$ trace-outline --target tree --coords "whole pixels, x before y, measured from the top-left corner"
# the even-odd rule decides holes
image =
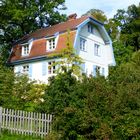
[[[36,0],[2,0],[0,4],[0,28],[3,31],[4,35],[0,35],[0,44],[6,45],[7,46],[6,49],[8,52],[11,48],[13,43],[21,38],[22,36],[32,32],[37,29],[55,24],[65,20],[66,16],[65,15],[61,15],[59,12],[60,9],[65,9],[64,2],[66,1],[62,0],[52,1],[40,0],[34,1]]]
[[[0,58],[0,106],[7,108],[18,109],[31,111],[35,111],[35,109],[42,101],[42,97],[45,91],[46,87],[46,85],[44,84],[37,84],[36,81],[32,81],[26,76],[28,75],[20,75],[14,74],[13,69],[11,68],[9,68],[3,65],[3,62]]]
[[[73,45],[72,44],[70,35],[70,31],[68,31],[67,34],[67,38],[66,47],[61,50],[58,52],[52,54],[47,57],[56,57],[60,59],[53,64],[54,65],[56,65],[58,69],[57,68],[57,73],[60,73],[67,72],[71,71],[71,73],[80,78],[81,73],[80,69],[81,71],[81,67],[80,66],[83,62],[82,63],[82,58],[77,55]]]
[[[92,17],[104,23],[107,21],[107,18],[103,11],[102,11],[98,9],[91,9],[84,14],[85,15],[92,16]]]
[[[140,39],[139,35],[140,31],[139,33],[140,23],[140,3],[138,6],[134,5],[129,6],[127,10],[128,11],[122,10],[118,10],[116,15],[115,15],[113,19],[117,25],[117,27],[120,31],[120,37],[119,39],[125,43],[125,46],[132,46],[134,47],[134,51],[136,51],[140,49],[140,43],[139,45]]]
[[[49,84],[44,97],[44,101],[39,108],[48,113],[53,113],[54,115],[53,131],[54,133],[50,135],[48,139],[54,138],[58,140],[72,139],[75,140],[83,140],[104,139],[102,140],[111,139],[140,139],[139,123],[140,124],[139,118],[140,106],[140,97],[139,93],[140,85],[140,51],[134,53],[130,61],[126,63],[114,68],[111,72],[107,80],[101,76],[95,77],[97,78],[83,76],[82,80],[77,81],[70,71],[68,72],[58,74],[54,80]]]
[[[112,86],[113,91],[115,95],[114,101],[112,105],[113,108],[112,113],[112,126],[114,133],[115,138],[113,139],[139,139],[140,137],[139,125],[140,123],[139,118],[138,120],[140,113],[139,115],[140,107],[140,96],[139,92],[140,86],[140,61],[140,51],[134,53],[131,59],[128,63],[124,64],[122,64],[118,67],[113,70],[110,75],[109,78],[110,83]]]
[[[14,72],[13,74],[12,69],[10,69],[3,65],[3,62],[0,56],[0,106],[2,106],[4,104],[8,104],[8,101],[11,96],[12,92],[12,90],[11,90],[13,86],[14,82],[13,83],[14,79]]]
[[[10,108],[12,108],[22,110],[31,111],[35,111],[35,108],[43,101],[42,98],[43,95],[45,91],[46,87],[46,85],[44,84],[37,84],[36,81],[30,80],[27,75],[16,75],[14,79],[14,83],[12,89],[12,94],[10,95],[10,99],[9,103],[5,105],[5,107]]]
[[[119,65],[123,63],[129,62],[131,58],[133,53],[134,47],[130,46],[125,46],[125,44],[121,41],[117,41],[117,40],[113,42],[114,52],[116,64]]]

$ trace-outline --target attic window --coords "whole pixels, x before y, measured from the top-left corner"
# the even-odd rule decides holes
[[[92,24],[88,24],[88,32],[93,34],[94,33],[93,30],[93,25]]]
[[[56,46],[55,38],[51,38],[47,40],[47,46],[48,50],[53,50],[57,47]]]
[[[100,45],[96,44],[94,44],[94,55],[96,56],[100,56]]]
[[[29,44],[24,44],[26,45],[22,45],[22,55],[24,56],[29,55]]]

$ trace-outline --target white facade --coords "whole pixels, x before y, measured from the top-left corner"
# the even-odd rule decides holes
[[[109,59],[113,60],[112,59],[111,53],[111,49],[110,45],[106,45],[103,39],[103,38],[100,33],[96,26],[93,24],[92,23],[93,29],[93,33],[88,32],[88,23],[82,27],[77,38],[76,44],[76,48],[77,52],[82,59],[84,60],[85,64],[85,71],[87,74],[88,75],[93,74],[91,75],[96,75],[95,69],[98,67],[100,68],[100,74],[105,76],[106,78],[108,75],[108,67],[110,64]],[[86,40],[85,47],[86,47],[85,51],[81,50],[80,47],[80,38],[82,38]],[[95,55],[95,44],[98,44],[99,46],[99,55]]]
[[[77,34],[76,34],[74,46],[78,55],[82,58],[84,62],[83,67],[84,71],[88,76],[91,75],[96,76],[97,68],[101,75],[102,75],[106,77],[108,76],[108,69],[109,65],[114,65],[115,63],[112,47],[111,45],[112,45],[107,35],[106,36],[106,32],[102,33],[104,31],[104,27],[101,27],[96,24],[87,22],[86,24],[82,24],[84,25],[78,29],[77,30]],[[47,60],[49,59],[45,60],[41,60],[32,62],[29,61],[28,63],[14,66],[14,72],[16,73],[20,72],[21,74],[23,71],[23,67],[24,65],[28,65],[29,67],[28,74],[31,79],[46,83],[48,82],[48,78],[55,75],[53,72],[53,68],[51,73],[49,70],[49,62],[57,61],[59,59],[55,59]],[[91,26],[89,31],[89,25]],[[110,43],[105,43],[108,41]],[[103,28],[102,30],[99,28]],[[108,38],[108,40],[105,39]]]
[[[56,59],[52,59],[50,60],[45,60],[36,62],[28,63],[20,65],[16,65],[14,68],[14,72],[17,73],[21,73],[25,74],[23,71],[23,67],[26,65],[30,66],[29,67],[29,71],[27,73],[30,79],[35,80],[37,80],[37,82],[42,82],[40,83],[44,82],[42,83],[48,83],[49,76],[50,77],[57,75],[55,74],[51,71],[51,73],[49,73],[50,71],[49,72],[50,67],[49,66],[49,62],[57,61]],[[51,68],[52,70],[52,67]]]

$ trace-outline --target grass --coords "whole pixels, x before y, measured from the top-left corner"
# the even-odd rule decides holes
[[[42,138],[33,136],[25,136],[21,135],[11,134],[6,131],[3,131],[0,135],[0,140],[44,140]]]

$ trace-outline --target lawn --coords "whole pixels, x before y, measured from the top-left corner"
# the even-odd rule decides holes
[[[30,136],[25,136],[21,135],[11,134],[7,132],[2,132],[0,135],[0,140],[44,140],[38,137]]]

